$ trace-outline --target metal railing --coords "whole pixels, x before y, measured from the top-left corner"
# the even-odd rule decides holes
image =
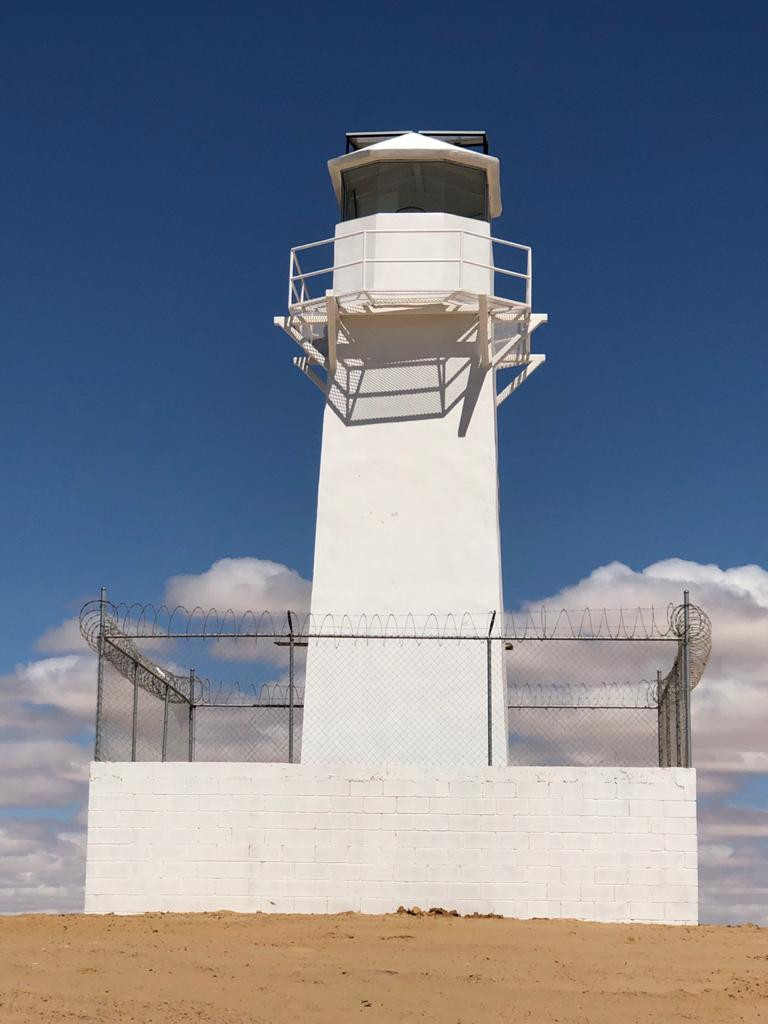
[[[347,752],[338,719],[392,722],[392,735],[409,728],[416,739],[413,749],[433,750],[438,743],[452,765],[497,763],[506,732],[506,761],[515,765],[690,766],[692,762],[690,697],[704,670],[712,644],[708,616],[685,596],[682,603],[662,613],[657,609],[527,613],[523,616],[453,617],[350,617],[171,609],[109,603],[104,590],[99,600],[87,603],[81,611],[81,632],[98,656],[95,760],[170,760],[295,762],[301,760],[307,664],[311,659],[311,685],[337,693],[330,710],[339,762]],[[218,671],[248,664],[249,682],[217,681],[208,675],[215,659]],[[459,728],[455,739],[449,725],[469,719],[476,725],[471,739]],[[204,671],[177,669],[179,647],[187,664],[194,658]]]
[[[313,295],[307,282],[331,276],[338,271],[359,267],[364,291],[367,278],[366,271],[369,266],[385,264],[452,264],[458,267],[457,292],[464,288],[464,268],[470,266],[524,282],[524,305],[532,307],[532,249],[528,246],[499,238],[461,229],[366,229],[293,247],[290,252],[288,300],[289,309],[325,295],[325,289],[320,289]],[[371,255],[370,239],[386,235],[429,236],[453,236],[458,242],[457,256],[415,257],[379,257]],[[487,263],[469,258],[465,251],[465,241],[468,237],[490,243],[492,252],[495,245],[524,253],[525,271],[518,271],[497,265],[492,255],[493,262]],[[297,254],[310,252],[324,246],[333,246],[332,262],[327,266],[307,271],[302,270]],[[342,262],[335,261],[336,244],[362,237],[362,252],[359,258]],[[398,293],[406,293],[409,289],[397,288]],[[418,293],[424,289],[410,289]]]

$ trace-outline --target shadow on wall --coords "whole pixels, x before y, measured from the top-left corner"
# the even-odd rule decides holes
[[[328,404],[346,426],[443,418],[461,406],[457,427],[458,436],[466,436],[484,383],[492,384],[492,375],[480,362],[477,341],[477,317],[470,315],[445,317],[380,315],[376,316],[347,316],[337,344],[337,368],[327,394]],[[382,350],[387,350],[389,358],[381,360]]]

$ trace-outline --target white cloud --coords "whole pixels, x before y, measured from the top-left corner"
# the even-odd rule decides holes
[[[25,806],[31,805],[44,806],[69,804],[83,799],[87,782],[88,752],[82,744],[59,740],[37,739],[3,743],[0,759],[0,773],[3,777],[3,786],[0,792],[0,805]]]
[[[40,912],[76,912],[82,910],[82,890],[84,879],[84,834],[82,830],[71,830],[53,822],[0,819],[0,910],[5,913]]]
[[[95,706],[96,686],[95,661],[92,654],[47,658],[17,667],[14,677],[18,697],[28,703],[54,706],[89,723],[93,718]]]
[[[55,654],[61,654],[73,652],[82,652],[89,649],[86,642],[81,635],[78,617],[70,617],[57,626],[45,631],[37,642],[36,647],[40,652]]]
[[[301,612],[308,610],[311,584],[296,572],[281,564],[266,560],[250,558],[227,558],[217,561],[205,572],[195,575],[180,575],[169,578],[166,586],[165,601],[170,608],[180,605],[190,610],[199,607],[205,609],[214,608],[222,612],[231,610],[237,613],[270,611],[274,614],[284,614],[286,610]]]
[[[562,598],[562,607],[622,607],[647,606],[652,603],[662,606],[668,602],[677,603],[681,601],[683,588],[690,588],[692,599],[705,606],[709,604],[706,597],[714,597],[719,605],[735,600],[743,609],[751,607],[768,611],[768,571],[757,565],[751,565],[722,569],[715,565],[698,563],[672,557],[655,563],[637,572],[621,562],[613,562],[595,569],[592,573],[575,584],[564,588],[556,595],[541,602],[531,602],[534,608],[540,603],[555,604]]]
[[[763,808],[729,805],[722,801],[713,800],[704,807],[700,816],[699,827],[700,837],[703,841],[740,838],[762,839],[768,837],[768,808]]]
[[[83,736],[90,734],[95,710],[95,659],[90,655],[70,655],[62,657],[43,659],[16,667],[16,671],[0,680],[0,779],[0,806],[54,806],[82,802],[86,790],[89,749],[83,742]]]
[[[95,706],[95,660],[92,655],[71,655],[63,657],[47,658],[18,666],[14,672],[0,679],[0,897],[0,912],[45,911],[76,911],[81,909],[84,866],[83,810],[87,796],[88,762],[92,752],[90,736]]]
[[[719,773],[708,771],[699,773],[697,783],[698,792],[699,796],[730,793],[738,783],[738,777],[730,773]]]
[[[255,617],[251,631],[267,631],[274,626],[278,631],[283,630],[286,612],[290,610],[300,616],[309,611],[311,583],[285,565],[262,559],[247,557],[221,559],[201,574],[172,576],[166,584],[165,603],[171,609],[179,605],[190,611],[196,608],[214,609],[221,615],[229,610],[237,615],[250,611]],[[265,661],[281,665],[287,663],[287,651],[276,646],[268,638],[244,640],[219,640],[211,648],[211,654],[218,658],[235,661]],[[261,613],[268,613],[265,621],[258,620]]]
[[[699,857],[700,863],[700,910],[703,920],[719,923],[746,922],[768,926],[768,888],[766,884],[768,861],[765,841],[744,836],[721,841],[711,841],[706,838],[707,829],[702,829],[706,837],[700,837]],[[706,808],[703,817],[715,825],[719,816],[729,819],[732,809],[725,807]]]

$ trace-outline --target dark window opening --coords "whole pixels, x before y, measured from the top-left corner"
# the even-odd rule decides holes
[[[489,220],[487,179],[484,169],[463,166],[445,161],[384,161],[364,165],[342,173],[342,217],[344,221],[379,213],[418,212],[440,212],[481,220]]]

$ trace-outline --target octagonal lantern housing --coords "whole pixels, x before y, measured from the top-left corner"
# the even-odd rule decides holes
[[[498,159],[489,155],[473,151],[424,134],[410,132],[381,140],[329,161],[328,167],[340,208],[342,222],[379,214],[422,213],[441,213],[486,222],[500,215],[501,205]]]

